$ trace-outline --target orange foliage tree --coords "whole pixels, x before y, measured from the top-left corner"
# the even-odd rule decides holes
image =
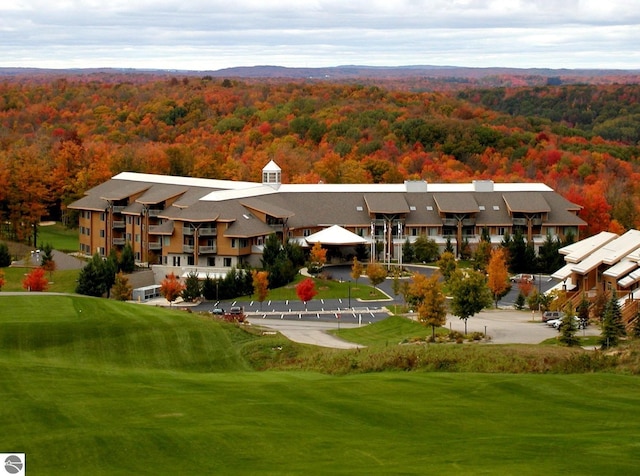
[[[487,271],[487,284],[493,295],[496,309],[497,308],[499,298],[509,289],[508,272],[505,253],[504,249],[500,247],[492,250],[490,259],[486,269]]]
[[[262,304],[266,298],[269,292],[268,288],[269,284],[268,277],[269,274],[268,271],[263,271],[251,270],[253,287],[256,298],[260,304],[262,310]]]
[[[185,285],[178,280],[174,273],[170,273],[161,283],[160,291],[166,300],[171,304],[180,296],[182,292],[185,288]]]

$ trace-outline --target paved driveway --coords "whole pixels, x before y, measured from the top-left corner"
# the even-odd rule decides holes
[[[476,331],[485,333],[491,337],[491,343],[498,344],[536,344],[558,335],[558,331],[542,323],[539,313],[534,316],[529,312],[523,311],[497,309],[499,310],[486,310],[468,319],[467,328],[469,333]],[[292,341],[327,347],[340,348],[357,348],[356,344],[347,342],[329,334],[325,331],[338,328],[338,322],[317,322],[300,320],[270,319],[256,317],[248,318],[253,325],[259,325],[280,332]],[[464,333],[464,321],[450,314],[447,318],[446,326]],[[592,325],[585,330],[578,331],[579,335],[599,335],[600,331],[598,326]],[[341,327],[357,327],[358,324],[340,322]]]

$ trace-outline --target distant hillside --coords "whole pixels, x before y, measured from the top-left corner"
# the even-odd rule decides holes
[[[389,81],[408,81],[413,85],[417,80],[429,83],[428,89],[439,89],[433,85],[444,84],[448,90],[452,84],[475,85],[488,87],[577,83],[603,84],[622,83],[640,83],[640,70],[522,68],[493,67],[483,68],[448,66],[422,65],[388,67],[382,66],[348,65],[332,67],[308,68],[298,68],[267,65],[258,65],[247,67],[234,67],[216,70],[157,70],[121,68],[49,69],[27,68],[0,68],[0,77],[28,77],[77,76],[90,78],[100,74],[101,80],[107,75],[119,80],[124,76],[162,77],[171,76],[190,76],[224,78],[347,81],[355,80],[368,82]]]

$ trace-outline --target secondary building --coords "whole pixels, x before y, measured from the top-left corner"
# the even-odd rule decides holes
[[[409,181],[399,184],[282,184],[280,168],[271,161],[263,170],[262,183],[179,177],[125,172],[88,191],[85,196],[68,207],[79,211],[80,251],[88,256],[97,253],[106,257],[112,249],[121,250],[127,242],[132,245],[137,263],[161,267],[164,273],[172,270],[181,276],[192,271],[213,276],[226,274],[231,267],[243,265],[259,266],[265,238],[274,233],[281,239],[295,240],[305,247],[317,241],[337,249],[335,255],[349,256],[357,245],[366,246],[374,260],[401,262],[402,246],[407,239],[413,243],[421,234],[431,238],[443,248],[448,240],[457,248],[465,241],[472,247],[478,242],[483,229],[487,229],[494,243],[499,243],[507,233],[513,234],[519,229],[525,238],[538,247],[548,235],[561,239],[571,232],[576,238],[585,222],[576,215],[581,207],[568,201],[549,187],[540,183],[496,183],[486,180],[460,184],[428,183],[424,181]]]

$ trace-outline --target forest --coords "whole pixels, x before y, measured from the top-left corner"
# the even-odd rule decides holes
[[[284,183],[388,183],[422,179],[432,182],[466,182],[476,179],[491,179],[497,182],[530,181],[543,182],[582,207],[581,216],[589,225],[580,238],[605,230],[617,232],[640,227],[640,84],[634,83],[535,85],[488,87],[464,81],[430,91],[407,89],[407,80],[373,82],[243,78],[223,78],[171,75],[128,74],[5,76],[0,81],[0,238],[28,241],[40,220],[62,220],[73,226],[76,218],[65,207],[88,189],[123,171],[259,181],[262,167],[272,158],[282,169]]]

